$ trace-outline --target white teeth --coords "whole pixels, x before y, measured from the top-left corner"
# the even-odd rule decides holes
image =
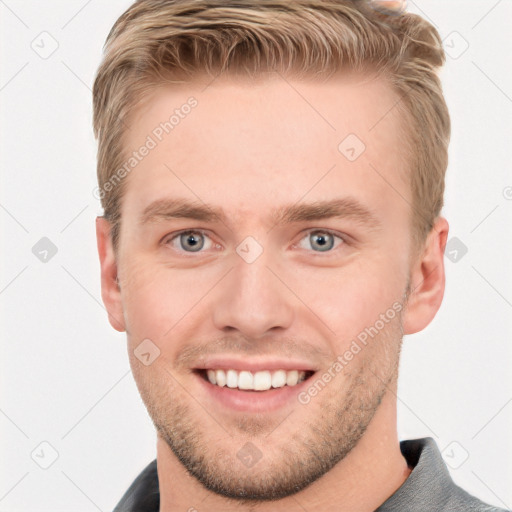
[[[278,370],[272,374],[272,387],[275,388],[283,387],[286,383],[286,372],[283,370]]]
[[[209,369],[206,373],[210,383],[221,387],[226,386],[230,388],[236,388],[244,390],[249,390],[264,391],[273,388],[280,388],[286,385],[290,386],[294,386],[306,379],[306,371],[290,370],[292,371],[279,370],[271,372],[269,371],[259,371],[254,373],[247,371],[238,371],[231,369],[226,371]]]
[[[298,382],[299,374],[297,370],[295,370],[287,372],[286,380],[286,384],[289,386],[293,386],[297,384]]]
[[[214,378],[216,382],[212,381],[212,380],[209,376],[209,379],[212,384],[216,384],[222,387],[226,385],[226,375],[224,371],[222,370],[218,370],[214,372]]]
[[[271,388],[271,375],[270,371],[259,371],[254,374],[253,382],[254,390],[262,391],[267,390]]]
[[[209,380],[212,384],[216,384],[216,378],[215,371],[210,369],[211,370],[207,370],[207,375]]]
[[[253,389],[253,374],[247,371],[241,371],[238,376],[238,385],[239,389]]]
[[[231,388],[236,388],[238,384],[238,375],[236,371],[234,370],[228,370],[226,374],[226,385]]]

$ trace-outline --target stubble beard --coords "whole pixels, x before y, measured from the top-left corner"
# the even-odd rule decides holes
[[[307,405],[297,403],[287,417],[278,419],[261,414],[244,414],[235,422],[229,422],[219,414],[219,409],[205,402],[202,407],[179,385],[172,385],[174,380],[164,371],[156,383],[142,375],[136,380],[143,400],[159,436],[168,446],[187,471],[211,492],[237,502],[240,506],[261,504],[290,496],[304,489],[329,471],[357,445],[375,414],[388,388],[396,384],[403,333],[400,314],[353,358],[360,364],[347,366]],[[246,443],[250,443],[262,454],[257,463],[249,467],[243,464],[237,454]],[[322,374],[312,376],[312,382]],[[215,428],[214,436],[208,428]],[[282,427],[288,423],[288,430]]]

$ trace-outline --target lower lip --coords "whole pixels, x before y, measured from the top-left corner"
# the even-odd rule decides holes
[[[224,386],[213,385],[200,374],[195,372],[194,374],[206,391],[212,398],[226,407],[233,410],[243,412],[270,412],[281,408],[286,405],[294,402],[299,403],[297,395],[310,385],[311,379],[314,374],[300,383],[294,386],[288,386],[286,385],[281,388],[272,388],[266,391],[244,391],[237,388],[231,388]]]

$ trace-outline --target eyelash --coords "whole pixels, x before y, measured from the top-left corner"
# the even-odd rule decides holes
[[[305,232],[304,236],[300,239],[298,243],[293,245],[294,248],[305,238],[311,234],[316,232],[319,233],[332,235],[332,236],[341,240],[341,243],[326,252],[309,250],[317,255],[326,254],[332,254],[341,246],[349,244],[346,236],[334,231],[327,229],[311,228]],[[164,245],[168,245],[183,234],[194,234],[199,233],[211,239],[205,230],[199,229],[188,229],[186,230],[179,231],[171,235],[166,237],[162,240]],[[192,255],[195,251],[190,251],[190,252],[178,249],[179,252],[187,253]],[[199,254],[205,251],[201,250],[196,252]]]

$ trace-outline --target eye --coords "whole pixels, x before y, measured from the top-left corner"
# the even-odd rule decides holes
[[[169,244],[178,251],[193,252],[200,252],[202,248],[209,249],[212,247],[212,241],[203,231],[197,230],[189,230],[180,232],[165,240],[164,239],[164,244]]]
[[[208,235],[203,230],[186,230],[174,234],[163,241],[164,245],[169,245],[178,252],[190,252],[188,253],[201,252],[203,248],[206,250],[211,249],[215,246],[220,247],[212,242]],[[317,229],[313,231],[309,231],[306,235],[296,246],[308,250],[312,250],[316,252],[332,252],[332,249],[337,247],[342,244],[346,243],[343,237],[335,233],[328,230],[321,230]],[[336,239],[340,240],[336,245]]]
[[[340,243],[336,247],[345,242],[345,240],[340,236],[330,231],[326,230],[317,230],[313,231],[310,231],[301,241],[298,246],[305,249],[312,249],[316,252],[328,252],[335,247],[335,239],[339,239]],[[305,247],[303,243],[306,240],[306,245],[310,245]]]

